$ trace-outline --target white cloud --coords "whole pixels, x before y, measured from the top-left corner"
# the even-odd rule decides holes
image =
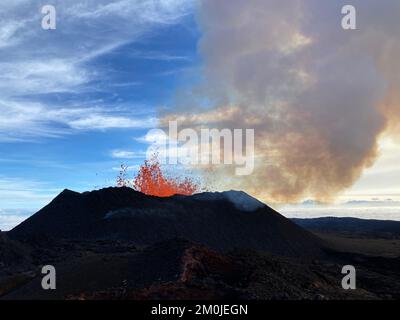
[[[17,31],[21,29],[24,25],[24,22],[20,21],[4,21],[2,25],[0,27],[0,48],[15,44],[17,42],[16,35]]]
[[[25,61],[0,63],[0,68],[2,72],[0,76],[0,92],[4,92],[7,96],[15,96],[29,94],[43,94],[55,92],[66,92],[75,91],[77,87],[88,82],[91,78],[88,72],[84,69],[79,67],[76,61],[60,59],[53,59],[45,61],[29,60]]]
[[[148,51],[134,51],[129,54],[131,57],[143,59],[147,60],[166,61],[174,61],[189,62],[193,60],[188,56],[180,55],[176,55],[165,53],[156,52]]]
[[[151,144],[158,144],[156,145],[168,143],[169,139],[168,135],[164,130],[158,129],[152,129],[147,132],[144,136],[135,139],[135,140],[142,143]]]
[[[60,190],[48,187],[45,183],[18,178],[12,178],[0,176],[0,201],[2,208],[17,209],[28,209],[34,211],[42,207],[53,199],[55,195],[59,193]]]
[[[86,1],[92,4],[90,7],[88,6],[77,5],[71,8],[70,12],[73,13],[77,17],[94,19],[117,16],[123,18],[128,18],[135,17],[141,23],[151,22],[162,23],[174,23],[183,16],[187,14],[188,8],[192,5],[192,1],[172,0],[153,0],[141,1],[121,0],[110,3],[107,1]]]
[[[362,177],[350,189],[346,191],[345,196],[348,198],[353,198],[359,196],[367,196],[365,195],[374,196],[387,197],[400,199],[399,180],[400,182],[400,165],[399,161],[400,151],[400,146],[394,139],[387,137],[380,139],[379,144],[380,156],[373,166],[366,169]]]
[[[154,126],[158,119],[149,116],[137,115],[131,112],[123,115],[116,115],[108,110],[107,107],[67,107],[50,106],[36,102],[29,102],[0,99],[0,108],[3,112],[0,115],[0,141],[5,142],[9,141],[32,140],[38,137],[57,137],[79,131],[102,130],[117,128],[148,128]]]
[[[123,0],[111,2],[107,0],[86,0],[77,2],[60,0],[55,0],[51,3],[56,7],[58,21],[56,30],[50,31],[41,29],[42,15],[40,11],[42,3],[38,1],[17,0],[19,1],[2,1],[0,7],[0,141],[14,141],[30,139],[37,137],[56,137],[69,133],[73,130],[103,130],[113,128],[139,128],[152,126],[157,119],[149,117],[139,117],[120,110],[114,105],[97,107],[93,106],[66,107],[43,103],[42,95],[60,93],[79,93],[92,91],[94,82],[105,79],[109,76],[89,63],[95,58],[108,53],[127,43],[134,42],[159,25],[176,23],[191,10],[194,1],[166,0],[153,0],[133,1]]]
[[[3,231],[8,231],[10,230],[30,216],[33,212],[25,210],[1,210],[0,208],[0,230]]]
[[[98,129],[125,128],[148,128],[152,126],[156,123],[156,118],[140,119],[135,119],[119,116],[113,116],[101,114],[94,114],[74,120],[73,120],[68,123],[72,128],[77,129],[83,130],[88,129],[92,130],[94,129]]]
[[[146,153],[144,152],[131,151],[123,150],[113,150],[111,153],[111,157],[117,159],[129,159],[144,158],[146,155]]]

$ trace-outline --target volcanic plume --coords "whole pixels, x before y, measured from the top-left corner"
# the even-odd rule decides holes
[[[398,131],[400,79],[400,66],[396,57],[400,56],[399,21],[400,3],[396,0],[386,0],[384,5],[374,0],[352,1],[357,10],[358,30],[344,30],[341,26],[341,7],[347,3],[343,1],[297,0],[278,1],[248,0],[219,1],[205,0],[200,3],[199,22],[202,32],[198,50],[204,61],[204,83],[200,86],[179,93],[177,108],[163,119],[178,119],[181,127],[240,128],[255,128],[256,167],[253,175],[233,178],[234,171],[227,167],[212,172],[212,176],[218,183],[220,189],[238,188],[264,199],[282,201],[293,201],[306,197],[328,200],[352,185],[362,174],[364,169],[372,165],[379,154],[378,139],[389,127],[393,132]],[[209,101],[206,108],[202,107],[205,100]]]

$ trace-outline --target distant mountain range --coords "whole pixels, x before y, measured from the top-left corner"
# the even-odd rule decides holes
[[[380,220],[370,220],[354,218],[325,217],[323,218],[301,219],[296,218],[290,219],[295,223],[303,228],[313,232],[348,234],[354,236],[358,236],[376,238],[400,239],[400,221]]]

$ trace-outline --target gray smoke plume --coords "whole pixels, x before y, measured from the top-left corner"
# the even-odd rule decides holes
[[[203,35],[199,45],[199,51],[204,60],[204,71],[205,85],[197,90],[202,99],[207,98],[211,107],[204,109],[195,106],[187,113],[187,105],[196,103],[185,99],[186,111],[178,110],[178,118],[187,125],[201,125],[224,128],[254,128],[256,133],[256,171],[249,177],[234,177],[229,167],[211,173],[221,188],[234,188],[243,189],[265,199],[281,201],[295,201],[304,197],[312,197],[321,200],[329,200],[353,184],[360,176],[365,168],[372,165],[378,154],[378,139],[382,133],[399,131],[400,102],[400,2],[396,0],[377,1],[373,0],[351,1],[357,10],[357,30],[344,30],[341,25],[341,9],[349,1],[291,0],[231,0],[227,1],[203,0],[200,5],[199,22]]]

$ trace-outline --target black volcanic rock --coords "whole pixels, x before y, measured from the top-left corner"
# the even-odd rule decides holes
[[[229,252],[222,252],[182,239],[172,239],[143,248],[134,248],[130,242],[107,240],[61,240],[51,249],[58,257],[54,260],[43,261],[25,272],[17,271],[15,267],[9,268],[2,277],[0,271],[0,300],[59,300],[63,299],[118,300],[216,300],[282,300],[381,299],[399,299],[400,295],[399,274],[399,259],[373,258],[345,253],[329,256],[330,260],[317,260],[309,261],[288,257],[280,257],[264,252],[249,250],[236,250]],[[341,270],[344,263],[357,265],[357,290],[343,290],[341,286]],[[43,290],[41,286],[42,279],[40,269],[44,262],[55,266],[57,273],[57,290]]]
[[[23,267],[30,264],[31,261],[30,256],[30,249],[17,241],[9,239],[6,233],[0,231],[0,275],[3,270],[7,267],[15,266],[19,266]]]
[[[25,241],[39,236],[60,239],[86,239],[129,240],[138,245],[151,245],[158,242],[175,238],[184,238],[220,250],[228,250],[236,248],[247,248],[267,251],[280,255],[306,257],[320,255],[321,249],[319,239],[282,216],[269,207],[242,192],[231,191],[222,193],[204,193],[191,196],[175,196],[167,198],[161,198],[144,195],[129,188],[109,188],[96,191],[81,193],[65,190],[48,205],[8,233],[11,238]]]

